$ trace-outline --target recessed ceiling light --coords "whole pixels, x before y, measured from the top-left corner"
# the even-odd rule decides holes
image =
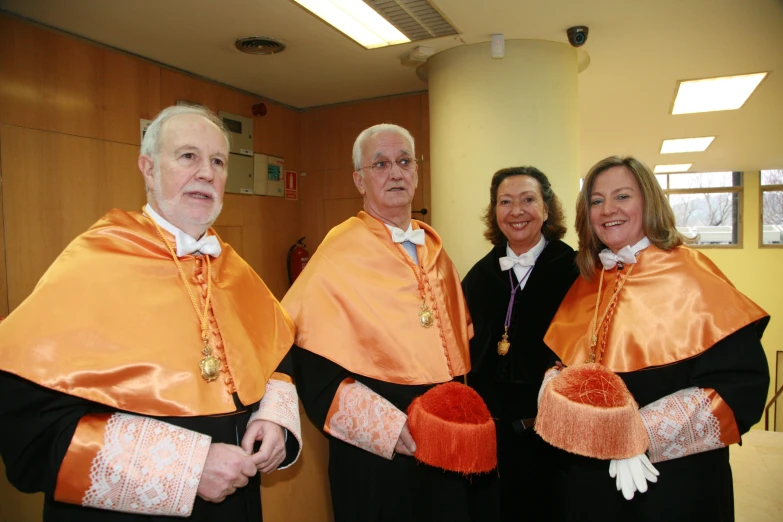
[[[702,152],[706,150],[715,138],[715,136],[711,136],[707,137],[688,138],[676,139],[667,139],[663,141],[660,153],[663,154],[693,152]]]
[[[684,172],[690,169],[693,164],[671,164],[667,165],[656,165],[654,168],[654,174],[667,173],[677,173]]]
[[[767,72],[759,73],[680,82],[672,111],[672,114],[682,114],[739,109],[754,91],[761,81],[766,77]]]
[[[361,0],[294,0],[299,4],[366,48],[370,49],[409,42],[410,40],[373,9]]]

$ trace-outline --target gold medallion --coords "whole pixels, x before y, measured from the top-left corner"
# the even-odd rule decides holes
[[[221,368],[221,361],[212,354],[212,349],[208,347],[201,351],[205,356],[199,363],[199,367],[201,371],[201,375],[207,383],[215,380],[219,376]]]
[[[419,313],[419,321],[421,326],[427,328],[431,327],[434,322],[433,313],[424,302],[421,309]]]
[[[510,342],[508,341],[507,328],[503,335],[501,340],[497,344],[497,353],[502,356],[505,356],[508,352],[510,348]]]

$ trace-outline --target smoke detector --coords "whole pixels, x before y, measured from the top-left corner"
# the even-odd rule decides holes
[[[236,40],[235,45],[236,48],[244,53],[256,55],[268,55],[280,53],[287,48],[285,44],[272,38],[266,37],[247,37]]]

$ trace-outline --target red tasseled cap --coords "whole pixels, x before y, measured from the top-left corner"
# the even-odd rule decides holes
[[[535,424],[535,430],[543,439],[554,446],[576,454],[604,460],[629,458],[643,453],[647,450],[649,439],[638,411],[638,406],[620,377],[600,364],[588,363],[565,368],[560,374],[549,382],[542,395]]]
[[[436,467],[465,474],[471,474],[489,472],[497,466],[496,436],[494,422],[486,405],[477,392],[468,386],[455,382],[449,382],[434,387],[421,396],[414,399],[408,409],[408,426],[416,445],[415,457],[420,461]]]

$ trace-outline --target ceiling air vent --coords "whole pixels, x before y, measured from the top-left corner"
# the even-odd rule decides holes
[[[286,48],[285,44],[274,39],[266,37],[248,37],[236,40],[235,45],[237,49],[247,54],[260,55],[268,55],[280,53]]]
[[[365,0],[367,4],[382,16],[412,41],[422,40],[457,34],[458,32],[438,11],[428,0]]]

